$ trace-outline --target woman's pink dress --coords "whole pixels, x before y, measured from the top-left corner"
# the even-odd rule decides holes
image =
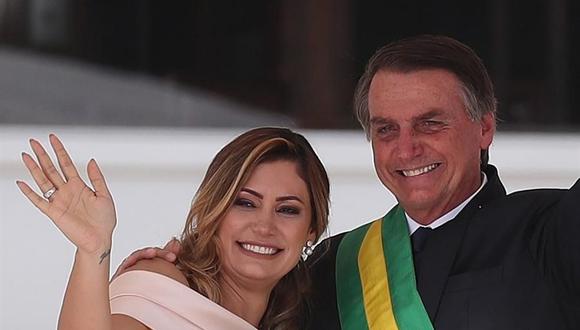
[[[110,304],[112,314],[123,314],[134,318],[153,330],[176,330],[180,329],[193,330],[216,330],[228,329],[253,330],[257,329],[241,318],[181,283],[163,275],[147,271],[130,271],[119,276],[110,283]]]

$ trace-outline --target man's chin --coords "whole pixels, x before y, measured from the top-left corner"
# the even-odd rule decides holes
[[[416,214],[423,214],[438,208],[438,203],[433,193],[418,193],[416,192],[412,194],[406,195],[404,199],[399,199],[399,202],[401,205],[409,215]]]

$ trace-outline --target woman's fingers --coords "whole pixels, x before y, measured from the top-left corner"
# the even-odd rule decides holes
[[[49,202],[36,193],[24,182],[20,181],[16,181],[16,183],[19,188],[26,197],[40,210],[44,213],[46,214],[49,207]]]
[[[109,191],[104,177],[98,165],[94,159],[91,159],[87,166],[87,171],[89,179],[94,189],[95,193],[97,197],[106,197],[111,198],[111,195]]]
[[[170,252],[175,255],[179,254],[181,249],[181,244],[179,240],[178,240],[174,237],[168,242],[166,244],[163,248],[163,250]]]
[[[22,156],[23,163],[28,170],[32,176],[35,182],[43,194],[54,188],[57,188],[55,184],[50,180],[46,176],[45,172],[39,167],[34,159],[28,154],[23,151]]]
[[[49,140],[52,147],[55,152],[60,168],[64,175],[67,181],[74,177],[78,177],[79,175],[73,162],[65,148],[63,144],[57,136],[53,134],[49,134]]]
[[[174,253],[158,247],[148,247],[150,248],[145,248],[138,250],[134,252],[128,257],[124,260],[122,265],[124,269],[134,266],[138,261],[145,259],[161,258],[165,260],[170,262],[174,262],[176,258]]]
[[[30,139],[30,144],[32,149],[38,160],[41,169],[47,179],[50,180],[57,189],[64,184],[64,180],[58,171],[55,167],[50,157],[40,143],[34,139]]]
[[[155,249],[159,248],[144,248],[135,251],[128,256],[128,257],[124,259],[115,272],[112,277],[111,280],[115,278],[129,268],[135,265],[139,260],[155,258],[157,253]]]

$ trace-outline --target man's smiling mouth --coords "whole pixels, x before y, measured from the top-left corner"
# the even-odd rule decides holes
[[[429,165],[422,167],[414,169],[404,170],[397,170],[398,173],[405,177],[413,177],[428,173],[439,167],[441,163],[434,163]]]

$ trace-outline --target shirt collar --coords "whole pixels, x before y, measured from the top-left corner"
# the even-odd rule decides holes
[[[478,190],[476,191],[459,205],[447,213],[443,215],[428,225],[425,226],[418,223],[414,220],[405,212],[406,217],[409,230],[409,235],[413,234],[419,227],[427,227],[433,229],[441,226],[451,220],[455,218],[460,212],[481,190],[488,180],[486,174],[482,172],[483,179],[481,184]]]

